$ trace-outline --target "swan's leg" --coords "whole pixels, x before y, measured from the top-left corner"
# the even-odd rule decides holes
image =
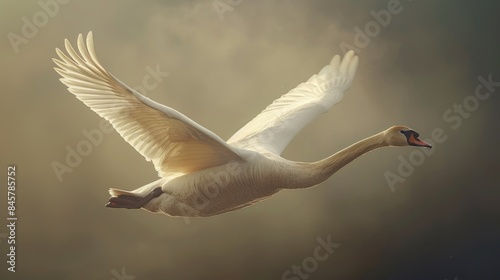
[[[131,195],[122,194],[115,197],[111,197],[105,207],[116,208],[139,209],[151,200],[159,196],[163,193],[161,187],[157,187],[145,196],[144,197],[140,197],[130,194]]]

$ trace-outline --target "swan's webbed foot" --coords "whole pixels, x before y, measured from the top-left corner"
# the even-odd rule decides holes
[[[110,198],[105,206],[107,207],[114,208],[140,209],[146,204],[153,199],[159,196],[163,193],[161,187],[156,187],[158,188],[153,189],[150,193],[143,197],[140,197],[132,195],[126,195],[124,194],[113,197]]]

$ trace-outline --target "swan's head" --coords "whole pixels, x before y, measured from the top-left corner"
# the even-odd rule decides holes
[[[393,126],[384,132],[387,143],[391,146],[414,146],[432,148],[432,145],[426,142],[419,139],[419,133],[408,127],[404,126]]]

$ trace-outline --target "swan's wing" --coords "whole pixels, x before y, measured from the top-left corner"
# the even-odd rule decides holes
[[[78,38],[78,48],[79,54],[75,51],[69,41],[65,39],[65,46],[69,56],[58,49],[55,49],[60,59],[53,59],[59,68],[54,69],[63,77],[61,81],[68,86],[68,90],[99,115],[109,121],[122,137],[149,161],[152,161],[160,176],[168,176],[180,173],[189,173],[207,168],[221,165],[233,160],[241,160],[239,153],[215,134],[173,109],[153,101],[127,86],[112,75],[99,63],[94,50],[92,34],[90,31],[85,44],[81,33]]]
[[[341,61],[338,55],[334,56],[330,64],[324,67],[319,73],[314,75],[306,82],[301,84],[276,100],[263,111],[243,127],[230,138],[227,142],[236,146],[251,149],[263,149],[279,155],[300,130],[308,124],[319,115],[328,111],[331,107],[342,99],[344,93],[350,86],[356,71],[358,62],[358,57],[354,55],[354,51],[349,51]]]

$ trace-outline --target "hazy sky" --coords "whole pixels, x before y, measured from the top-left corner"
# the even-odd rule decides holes
[[[495,1],[312,1],[255,1],[245,0],[185,1],[94,1],[42,0],[38,1],[4,1],[0,4],[2,80],[1,109],[1,164],[0,220],[7,225],[7,166],[16,165],[16,273],[7,272],[8,227],[0,226],[1,279],[85,279],[136,279],[411,279],[497,279],[500,274],[500,166],[499,153],[500,57],[498,5]],[[66,158],[86,137],[85,132],[99,130],[101,119],[66,90],[54,68],[55,47],[63,48],[65,37],[75,43],[78,34],[93,31],[97,54],[105,68],[131,86],[144,90],[147,96],[180,111],[226,140],[276,98],[307,79],[329,62],[332,56],[353,47],[361,58],[357,75],[343,101],[302,131],[282,154],[292,160],[311,161],[322,159],[350,144],[396,124],[408,125],[436,144],[429,155],[414,148],[386,148],[361,157],[315,189],[284,191],[265,201],[238,211],[208,218],[186,220],[134,210],[104,208],[110,187],[132,190],[158,178],[153,167],[115,132],[103,132],[103,138],[80,162],[58,178],[52,167],[55,162],[67,165]],[[337,245],[325,260],[315,258],[316,248],[328,240]],[[155,78],[155,84],[147,90],[142,80],[155,69],[167,74]]]

